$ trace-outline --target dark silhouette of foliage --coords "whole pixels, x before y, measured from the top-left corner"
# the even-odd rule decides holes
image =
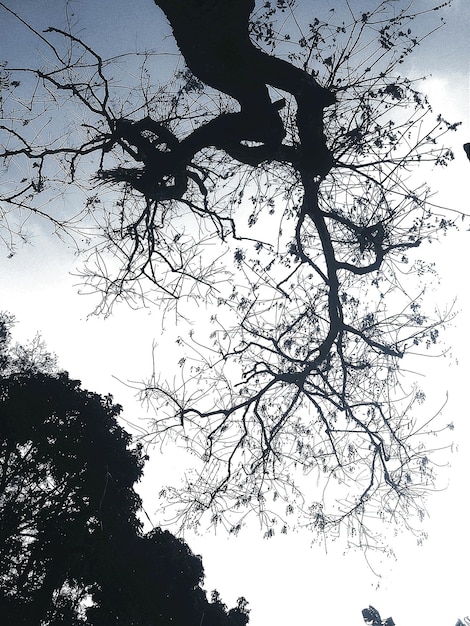
[[[79,381],[71,380],[65,372],[43,372],[16,358],[17,349],[9,344],[12,318],[4,314],[0,319],[0,353],[2,360],[0,375],[0,612],[2,622],[14,625],[39,626],[92,624],[98,626],[109,624],[141,625],[174,623],[243,626],[248,622],[246,603],[241,599],[238,607],[229,611],[208,600],[202,588],[203,570],[200,558],[193,555],[186,544],[166,531],[155,529],[143,536],[137,514],[141,501],[132,487],[141,476],[144,460],[139,447],[130,448],[131,437],[116,422],[122,407],[113,404],[111,398],[81,390]]]
[[[86,232],[88,244],[84,283],[103,297],[96,312],[107,315],[117,301],[171,307],[191,318],[188,302],[207,305],[212,328],[206,340],[199,329],[179,339],[181,379],[172,386],[157,372],[141,386],[142,398],[158,409],[150,436],[173,436],[196,455],[195,470],[181,490],[170,486],[165,492],[166,501],[179,507],[174,518],[183,526],[198,525],[203,516],[238,533],[248,512],[255,511],[269,535],[299,523],[321,534],[347,527],[348,541],[365,546],[378,541],[368,519],[390,520],[411,530],[423,517],[426,496],[434,483],[434,465],[425,438],[434,428],[432,420],[420,425],[413,413],[425,394],[400,376],[407,355],[434,349],[451,311],[424,311],[425,275],[434,273],[432,266],[419,258],[417,250],[454,226],[454,219],[433,204],[430,189],[408,173],[416,166],[446,167],[454,154],[440,144],[443,136],[459,127],[434,114],[418,83],[399,73],[404,62],[427,34],[418,19],[444,8],[447,3],[415,13],[407,3],[383,0],[366,12],[329,13],[328,20],[315,16],[298,30],[278,32],[277,11],[286,17],[292,9],[289,2],[268,3],[252,15],[253,2],[159,1],[188,65],[165,85],[152,72],[150,53],[144,54],[140,84],[130,85],[124,98],[121,62],[134,66],[132,57],[106,59],[70,31],[53,28],[38,36],[54,59],[48,67],[4,70],[3,168],[28,173],[20,180],[10,177],[0,200],[8,227],[8,210],[49,218],[61,233]],[[56,102],[71,101],[82,125],[42,136],[33,123],[44,115],[44,98],[53,93]],[[82,208],[71,219],[58,218],[49,208],[66,183],[75,185],[86,197]],[[29,98],[18,76],[38,82]],[[3,239],[15,253],[11,225]]]
[[[367,608],[362,610],[362,614],[364,620],[368,626],[395,626],[394,620],[390,617],[384,620],[383,621],[378,611],[374,607],[370,606]]]
[[[114,624],[118,621],[127,624],[187,624],[192,626],[245,626],[248,622],[248,611],[244,598],[239,599],[237,607],[229,609],[213,596],[209,602],[202,588],[204,574],[201,559],[193,554],[187,545],[169,532],[157,528],[141,537],[135,534],[116,537],[116,542],[107,542],[96,566],[97,578],[101,583],[92,590],[96,605],[87,611],[87,618],[91,624]]]

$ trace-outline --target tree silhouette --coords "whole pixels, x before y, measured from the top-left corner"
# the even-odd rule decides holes
[[[454,226],[454,220],[433,204],[428,186],[407,175],[412,166],[445,166],[454,156],[440,144],[442,136],[458,127],[435,115],[415,82],[399,73],[402,63],[429,32],[419,22],[448,3],[417,13],[390,0],[379,1],[375,10],[324,19],[314,16],[298,35],[277,32],[276,14],[290,15],[291,5],[281,0],[251,14],[253,2],[185,2],[157,2],[167,17],[187,66],[164,86],[152,74],[150,53],[144,54],[140,85],[129,85],[128,97],[122,97],[121,59],[105,59],[71,32],[52,28],[39,36],[54,58],[51,67],[23,69],[22,75],[38,81],[34,94],[26,101],[16,70],[5,71],[3,163],[9,172],[27,172],[22,180],[11,180],[1,199],[4,214],[25,210],[50,219],[61,232],[85,231],[89,241],[84,283],[103,296],[97,312],[107,314],[116,302],[177,308],[190,317],[190,301],[207,305],[212,328],[208,340],[195,330],[181,339],[181,380],[172,387],[157,371],[141,386],[142,398],[158,409],[150,437],[172,435],[196,455],[195,471],[180,491],[169,486],[164,496],[179,507],[176,518],[182,526],[198,525],[203,515],[237,533],[250,510],[260,516],[268,535],[298,523],[322,534],[346,524],[350,540],[366,546],[377,539],[367,520],[373,517],[410,527],[423,517],[424,499],[434,480],[434,466],[424,437],[434,426],[416,422],[415,408],[425,397],[420,389],[401,380],[401,365],[408,354],[433,349],[451,312],[425,313],[423,278],[433,267],[418,258],[417,249]],[[45,138],[35,128],[44,106],[39,93],[73,102],[81,125]],[[84,207],[72,219],[62,220],[46,210],[64,178],[85,193]]]
[[[132,486],[141,477],[144,460],[139,447],[130,449],[131,438],[116,422],[122,407],[112,404],[111,398],[81,390],[79,381],[70,380],[65,372],[42,372],[39,359],[36,368],[17,358],[18,348],[10,345],[11,316],[1,315],[0,320],[0,352],[2,359],[0,382],[0,613],[5,623],[31,626],[92,624],[99,626],[118,623],[128,625],[168,624],[175,623],[245,626],[248,620],[246,602],[241,598],[237,607],[228,611],[218,603],[208,601],[202,587],[204,573],[200,558],[193,555],[188,546],[168,532],[155,529],[143,536],[137,514],[141,502]]]

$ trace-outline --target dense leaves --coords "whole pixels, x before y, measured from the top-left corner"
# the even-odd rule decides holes
[[[2,594],[2,614],[15,616],[11,623],[40,624],[62,612],[76,609],[86,595],[86,587],[90,574],[87,570],[97,548],[97,540],[111,537],[116,527],[127,526],[135,532],[140,528],[136,515],[140,501],[132,486],[141,475],[143,462],[139,449],[129,449],[130,437],[115,421],[121,409],[109,399],[81,390],[79,381],[71,380],[65,372],[47,373],[29,367],[27,362],[19,360],[3,341],[5,359],[1,381],[0,427],[1,463],[0,495],[1,543],[0,575]],[[2,323],[3,338],[8,339],[8,324]]]
[[[209,602],[202,588],[203,570],[200,558],[193,555],[187,545],[167,531],[156,529],[143,536],[127,535],[116,537],[116,543],[107,541],[96,567],[95,575],[100,584],[91,587],[95,606],[87,610],[88,623],[101,625],[120,623],[136,625],[157,624],[187,624],[193,626],[246,626],[248,619],[247,601],[240,597],[237,607],[228,610],[215,592]]]
[[[10,318],[4,315],[0,321],[0,344],[3,366],[0,375],[0,614],[5,623],[30,626],[93,624],[97,626],[108,624],[142,625],[176,623],[245,626],[247,619],[246,603],[241,599],[238,608],[227,611],[220,601],[209,603],[202,588],[203,570],[200,558],[193,555],[186,544],[166,531],[156,529],[143,536],[137,515],[141,501],[132,487],[142,474],[144,460],[139,448],[130,448],[131,437],[116,422],[122,407],[113,404],[111,399],[81,389],[79,381],[71,380],[65,372],[44,373],[15,360],[17,349],[8,345]]]

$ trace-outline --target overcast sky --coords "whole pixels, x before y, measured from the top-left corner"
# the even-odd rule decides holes
[[[440,245],[428,249],[442,278],[435,294],[436,304],[442,305],[456,297],[460,315],[445,339],[451,348],[447,357],[424,366],[428,376],[422,384],[428,395],[429,411],[437,410],[449,395],[444,418],[456,425],[454,454],[448,457],[453,467],[443,470],[443,484],[450,483],[447,491],[434,495],[429,502],[428,541],[420,548],[411,537],[398,537],[395,544],[398,560],[373,558],[369,564],[362,554],[345,552],[343,542],[311,547],[311,536],[301,533],[264,540],[255,526],[235,538],[222,535],[185,536],[193,550],[202,555],[207,576],[206,589],[217,588],[230,606],[243,594],[251,604],[251,626],[320,625],[335,623],[362,624],[361,609],[372,603],[384,617],[392,615],[397,625],[453,626],[458,618],[470,614],[468,507],[470,468],[470,435],[467,392],[470,367],[468,325],[470,310],[467,275],[470,261],[467,227],[460,233],[447,236]],[[120,306],[109,319],[87,318],[95,303],[93,297],[77,296],[76,260],[70,249],[50,237],[48,231],[34,232],[32,244],[24,247],[11,259],[0,252],[0,308],[12,312],[18,319],[16,339],[23,341],[40,330],[49,348],[58,354],[61,365],[82,381],[85,387],[103,394],[112,392],[116,401],[124,405],[124,417],[132,422],[145,417],[143,409],[134,401],[132,392],[117,380],[141,380],[150,373],[152,339],[161,344],[157,356],[164,364],[166,344],[158,311],[132,311]],[[405,69],[412,75],[430,75],[423,89],[429,93],[437,111],[442,111],[449,120],[462,120],[462,128],[451,138],[458,158],[446,170],[432,173],[431,185],[439,192],[439,203],[468,212],[470,169],[461,145],[470,140],[469,83],[469,45],[470,3],[466,0],[456,0],[445,13],[447,24],[435,37],[424,42]],[[104,56],[150,47],[164,51],[175,51],[168,27],[152,0],[102,0],[98,2],[75,0],[72,5],[79,34]],[[34,62],[36,50],[25,28],[0,11],[0,58],[9,57],[19,64]],[[12,0],[5,3],[38,27],[63,26],[63,0]],[[161,473],[172,472],[171,461],[154,457],[142,486],[147,514],[158,524],[157,504],[151,500],[152,483],[161,481]],[[351,7],[357,11],[370,9],[376,4],[367,0],[350,0]],[[301,19],[310,7],[329,3],[302,1]],[[420,0],[416,6],[429,6],[432,0]],[[343,5],[342,0],[332,1],[333,6]]]

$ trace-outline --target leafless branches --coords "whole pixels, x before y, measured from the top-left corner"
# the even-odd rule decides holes
[[[54,56],[50,67],[18,71],[28,77],[29,100],[25,96],[12,68],[5,69],[1,154],[8,177],[0,199],[4,240],[14,253],[14,228],[6,217],[19,211],[48,218],[61,232],[87,234],[85,286],[103,294],[99,312],[107,314],[116,301],[163,306],[192,299],[208,307],[213,331],[205,341],[203,328],[181,340],[181,381],[169,386],[158,370],[141,387],[142,397],[156,408],[151,436],[173,436],[196,455],[195,471],[181,488],[168,487],[165,498],[178,506],[177,518],[182,525],[197,525],[207,512],[213,523],[223,522],[236,533],[251,510],[260,516],[268,535],[297,523],[324,533],[348,526],[350,542],[368,545],[376,539],[369,519],[377,517],[410,526],[423,515],[425,495],[434,483],[434,468],[415,409],[424,396],[417,387],[407,385],[399,372],[409,352],[432,349],[452,312],[433,315],[423,312],[424,276],[432,269],[417,258],[418,248],[453,226],[452,220],[433,206],[429,188],[416,180],[411,168],[426,163],[444,167],[454,156],[440,144],[443,135],[458,126],[437,118],[413,81],[396,73],[423,36],[413,31],[418,16],[385,0],[373,11],[328,24],[316,18],[296,42],[292,35],[282,37],[271,23],[271,9],[253,19],[252,34],[266,49],[290,50],[284,85],[267,80],[277,91],[287,87],[290,62],[296,77],[309,74],[337,99],[318,105],[309,119],[302,95],[280,92],[272,107],[282,121],[285,137],[264,139],[252,134],[249,117],[228,98],[209,89],[188,71],[181,71],[172,86],[154,85],[148,76],[123,96],[117,68],[129,59],[106,60],[71,33],[50,28],[45,40]],[[72,217],[53,213],[54,199],[71,186],[79,191],[81,204]],[[74,121],[55,118],[66,109]],[[66,43],[63,50],[50,37]]]

